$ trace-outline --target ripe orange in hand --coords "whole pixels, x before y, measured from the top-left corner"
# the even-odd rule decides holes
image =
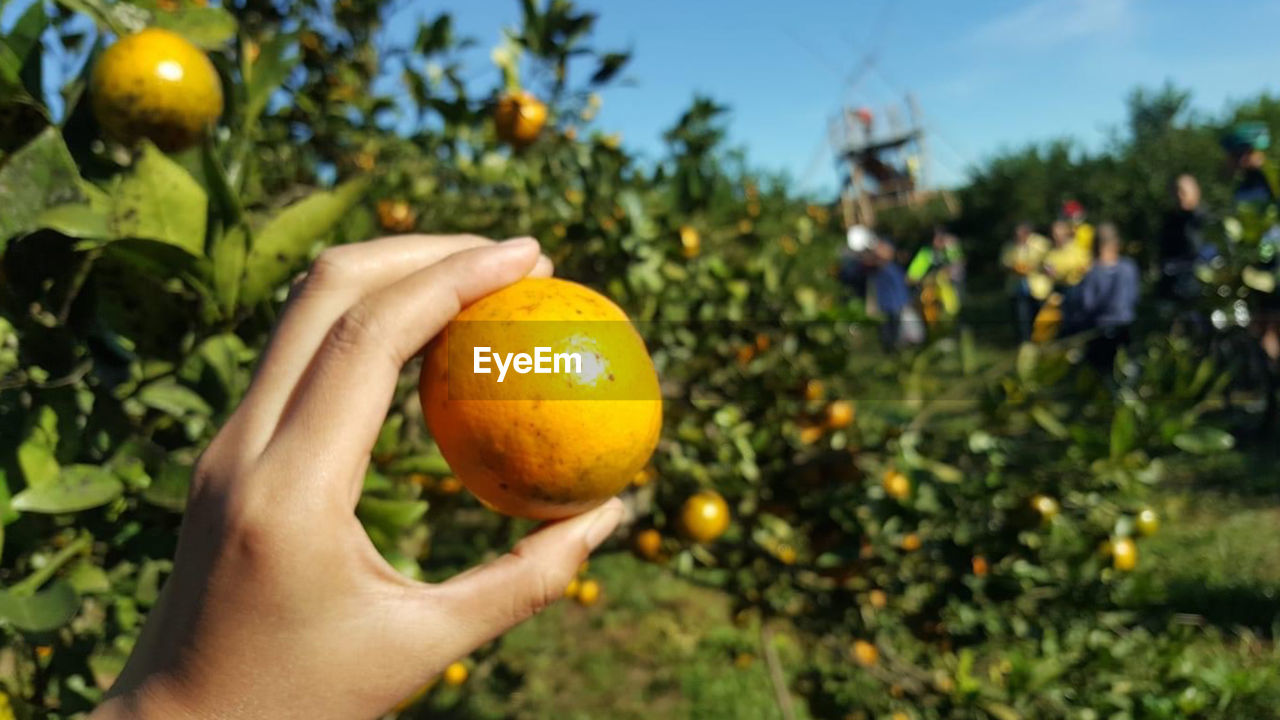
[[[525,278],[466,307],[428,347],[418,387],[427,424],[456,477],[478,498],[501,513],[537,519],[560,519],[589,510],[621,491],[647,463],[658,440],[663,415],[658,379],[643,341],[622,310],[604,296],[580,284],[553,278]],[[533,357],[538,348],[549,348],[542,364]],[[475,360],[483,353],[487,359],[482,365]]]

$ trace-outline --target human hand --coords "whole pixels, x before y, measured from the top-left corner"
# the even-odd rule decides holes
[[[616,499],[578,517],[547,525],[522,540],[505,556],[439,584],[421,584],[399,575],[379,556],[354,514],[371,450],[388,409],[401,368],[467,304],[528,275],[550,275],[552,266],[528,237],[496,244],[474,236],[416,236],[389,238],[326,250],[293,292],[245,398],[214,439],[196,467],[172,573],[121,676],[92,718],[357,718],[378,716],[450,664],[557,599],[589,552],[616,527],[623,509]]]

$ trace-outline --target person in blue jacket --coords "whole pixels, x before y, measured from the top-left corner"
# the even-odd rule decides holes
[[[1087,327],[1095,333],[1089,341],[1086,352],[1087,359],[1100,373],[1108,374],[1112,371],[1118,350],[1128,345],[1140,290],[1140,275],[1137,265],[1132,259],[1121,255],[1121,240],[1115,225],[1105,222],[1098,229],[1096,242],[1098,255],[1097,260],[1081,282],[1078,291],[1081,312]]]
[[[882,238],[877,241],[874,251],[875,267],[871,279],[872,288],[875,294],[876,303],[883,317],[880,332],[881,345],[886,352],[892,352],[897,349],[901,335],[903,311],[910,300],[910,295],[904,271],[897,262],[895,248],[891,241]]]

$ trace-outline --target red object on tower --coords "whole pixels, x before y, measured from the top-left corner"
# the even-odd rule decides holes
[[[874,119],[874,116],[871,110],[865,107],[861,107],[855,111],[855,115],[864,127],[870,128]]]

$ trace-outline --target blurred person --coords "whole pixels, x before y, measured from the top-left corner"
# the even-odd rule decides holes
[[[888,353],[894,352],[898,347],[901,339],[903,312],[910,299],[910,293],[904,271],[897,261],[895,247],[889,239],[880,238],[874,248],[871,255],[874,266],[871,276],[871,283],[876,302],[883,319],[880,331],[881,347]]]
[[[1270,130],[1264,122],[1243,122],[1232,127],[1222,138],[1222,145],[1228,156],[1231,170],[1236,175],[1236,184],[1233,194],[1233,200],[1236,205],[1258,205],[1263,206],[1274,203],[1280,190],[1280,178],[1275,167],[1267,162],[1265,152],[1270,146]]]
[[[1088,341],[1086,356],[1091,365],[1101,373],[1108,374],[1112,371],[1118,350],[1130,343],[1130,328],[1135,318],[1136,307],[1140,291],[1140,276],[1137,265],[1132,259],[1121,255],[1121,238],[1113,223],[1102,223],[1097,232],[1098,260],[1084,277],[1079,286],[1079,306],[1085,326],[1097,333]]]
[[[921,247],[909,263],[906,273],[908,283],[920,289],[920,299],[926,322],[932,325],[943,317],[955,317],[959,312],[965,277],[964,257],[958,239],[943,226],[936,226],[930,244]]]
[[[1199,291],[1199,284],[1194,275],[1195,265],[1206,248],[1205,230],[1210,220],[1201,203],[1201,192],[1199,184],[1195,177],[1189,174],[1181,174],[1172,182],[1172,191],[1175,207],[1164,216],[1158,240],[1158,261],[1160,276],[1157,285],[1157,294],[1161,299],[1181,305],[1187,303],[1196,297]]]
[[[1008,287],[1014,311],[1015,327],[1019,342],[1028,342],[1031,338],[1034,318],[1052,289],[1052,282],[1042,271],[1043,262],[1050,245],[1048,239],[1037,233],[1029,222],[1021,222],[1015,227],[1014,240],[1003,250],[1001,263],[1009,273]]]
[[[1222,145],[1230,160],[1231,168],[1238,180],[1232,198],[1237,209],[1249,206],[1260,213],[1275,205],[1280,194],[1280,171],[1267,160],[1266,151],[1270,146],[1270,129],[1263,122],[1242,122],[1233,127],[1222,137]],[[1260,345],[1270,364],[1270,386],[1265,390],[1266,400],[1265,418],[1269,430],[1280,417],[1276,394],[1277,375],[1280,371],[1280,294],[1274,291],[1263,293],[1258,304],[1254,325]],[[1274,274],[1278,260],[1273,254],[1261,266]],[[1263,242],[1267,242],[1279,231],[1274,227],[1264,235]]]
[[[1095,231],[1093,226],[1087,222],[1087,215],[1083,204],[1076,200],[1072,199],[1064,202],[1061,213],[1061,218],[1069,224],[1075,241],[1086,255],[1092,257]]]
[[[1050,229],[1053,245],[1045,255],[1042,267],[1045,273],[1052,281],[1054,294],[1059,296],[1058,302],[1054,303],[1061,313],[1062,320],[1059,335],[1066,336],[1079,330],[1082,323],[1079,310],[1077,287],[1088,270],[1091,263],[1090,257],[1076,241],[1071,225],[1065,220],[1057,220]]]
[[[842,284],[849,288],[856,298],[865,301],[867,296],[867,284],[872,263],[871,259],[875,246],[875,236],[868,227],[856,225],[849,228],[846,237],[846,246],[841,250],[838,276]]]

